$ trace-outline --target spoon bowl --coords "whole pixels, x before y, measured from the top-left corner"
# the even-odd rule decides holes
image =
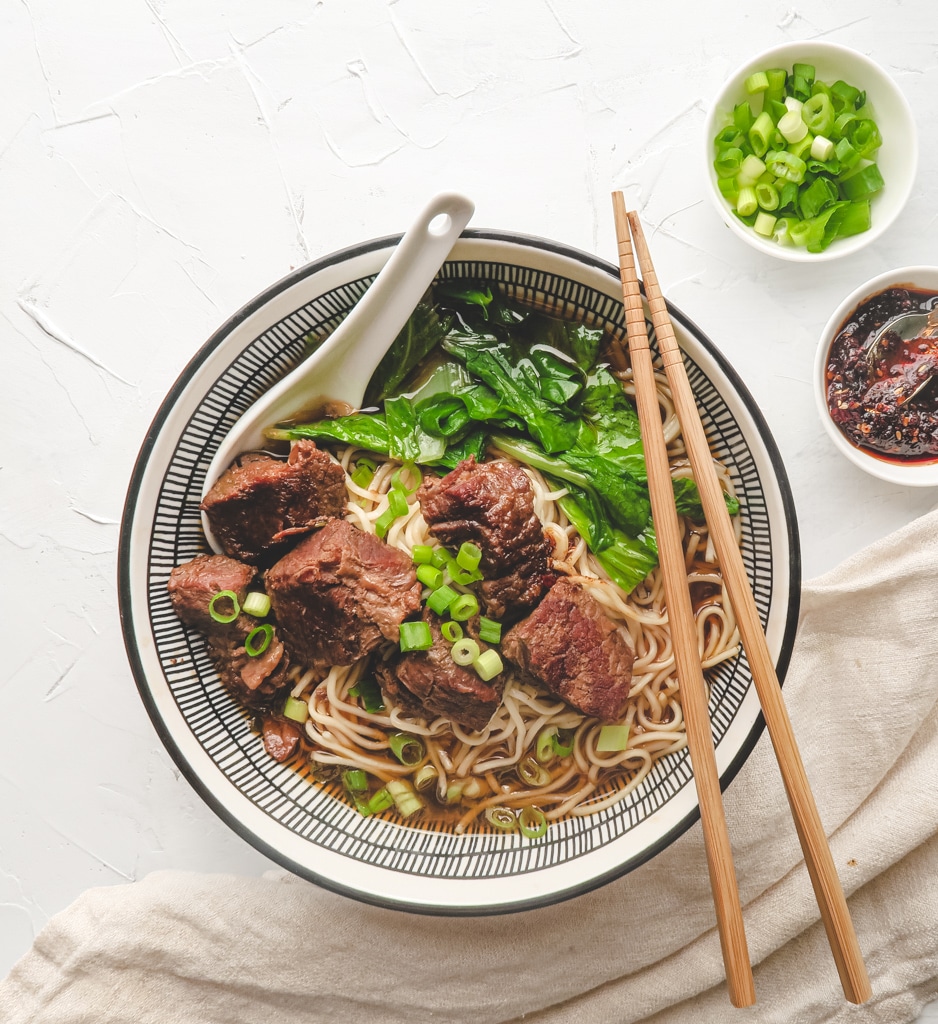
[[[913,312],[902,314],[892,319],[882,326],[873,338],[866,351],[866,363],[872,368],[879,357],[885,340],[890,335],[895,335],[902,341],[906,342],[921,338],[925,340],[938,338],[938,306],[928,312]]]
[[[360,408],[370,379],[381,360],[433,280],[474,211],[473,202],[458,193],[448,192],[435,196],[419,214],[363,297],[348,315],[308,358],[267,392],[241,416],[219,446],[207,472],[202,492],[202,499],[238,454],[261,448],[265,442],[265,429],[311,408],[343,408],[348,412]],[[202,523],[207,542],[216,553],[222,550],[212,532],[207,516],[202,512]]]

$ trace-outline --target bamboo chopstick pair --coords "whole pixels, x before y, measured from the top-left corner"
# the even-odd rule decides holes
[[[655,389],[654,372],[633,248],[637,254],[660,355],[684,437],[684,441],[760,703],[845,996],[852,1003],[862,1003],[871,996],[870,984],[844,895],[797,746],[707,440],[638,217],[626,209],[622,192],[612,193],[627,332],[655,528],[691,758],[700,807],[710,877],[730,999],[737,1008],[755,1003],[754,985],[716,765],[707,702],[663,431]]]

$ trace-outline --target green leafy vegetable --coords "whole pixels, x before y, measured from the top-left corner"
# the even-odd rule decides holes
[[[396,393],[400,385],[417,365],[440,343],[448,329],[447,321],[441,320],[435,306],[425,303],[419,303],[415,310],[377,367],[365,395],[365,406],[376,406],[387,397]]]

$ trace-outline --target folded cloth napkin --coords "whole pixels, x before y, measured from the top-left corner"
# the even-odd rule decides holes
[[[699,824],[645,866],[596,892],[553,907],[504,917],[461,919],[422,917],[358,904],[283,873],[259,879],[159,872],[133,884],[90,890],[49,923],[0,988],[0,1020],[14,1024],[189,1022],[437,1024],[584,1024],[596,1021],[709,1024],[713,1022],[908,1022],[938,993],[938,631],[934,624],[938,568],[938,512],[932,512],[805,587],[796,649],[784,688],[793,723],[849,902],[873,984],[874,998],[859,1009],[844,1001],[767,737],[763,737],[725,796],[759,1001],[752,1009],[734,1010],[727,999]]]

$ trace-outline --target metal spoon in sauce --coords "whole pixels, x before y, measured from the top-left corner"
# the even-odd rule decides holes
[[[273,387],[242,415],[220,444],[206,474],[203,497],[238,454],[263,447],[265,440],[264,430],[316,405],[345,406],[349,412],[360,408],[368,384],[378,364],[411,315],[474,212],[474,203],[458,193],[442,193],[431,200],[400,240],[384,267],[350,313],[310,356]],[[221,552],[203,512],[202,521],[206,538],[213,551]]]
[[[881,353],[882,344],[887,335],[895,334],[903,341],[911,341],[917,338],[927,339],[938,338],[938,306],[927,312],[915,312],[905,313],[891,319],[879,329],[868,346],[865,355],[868,367],[872,370]]]

